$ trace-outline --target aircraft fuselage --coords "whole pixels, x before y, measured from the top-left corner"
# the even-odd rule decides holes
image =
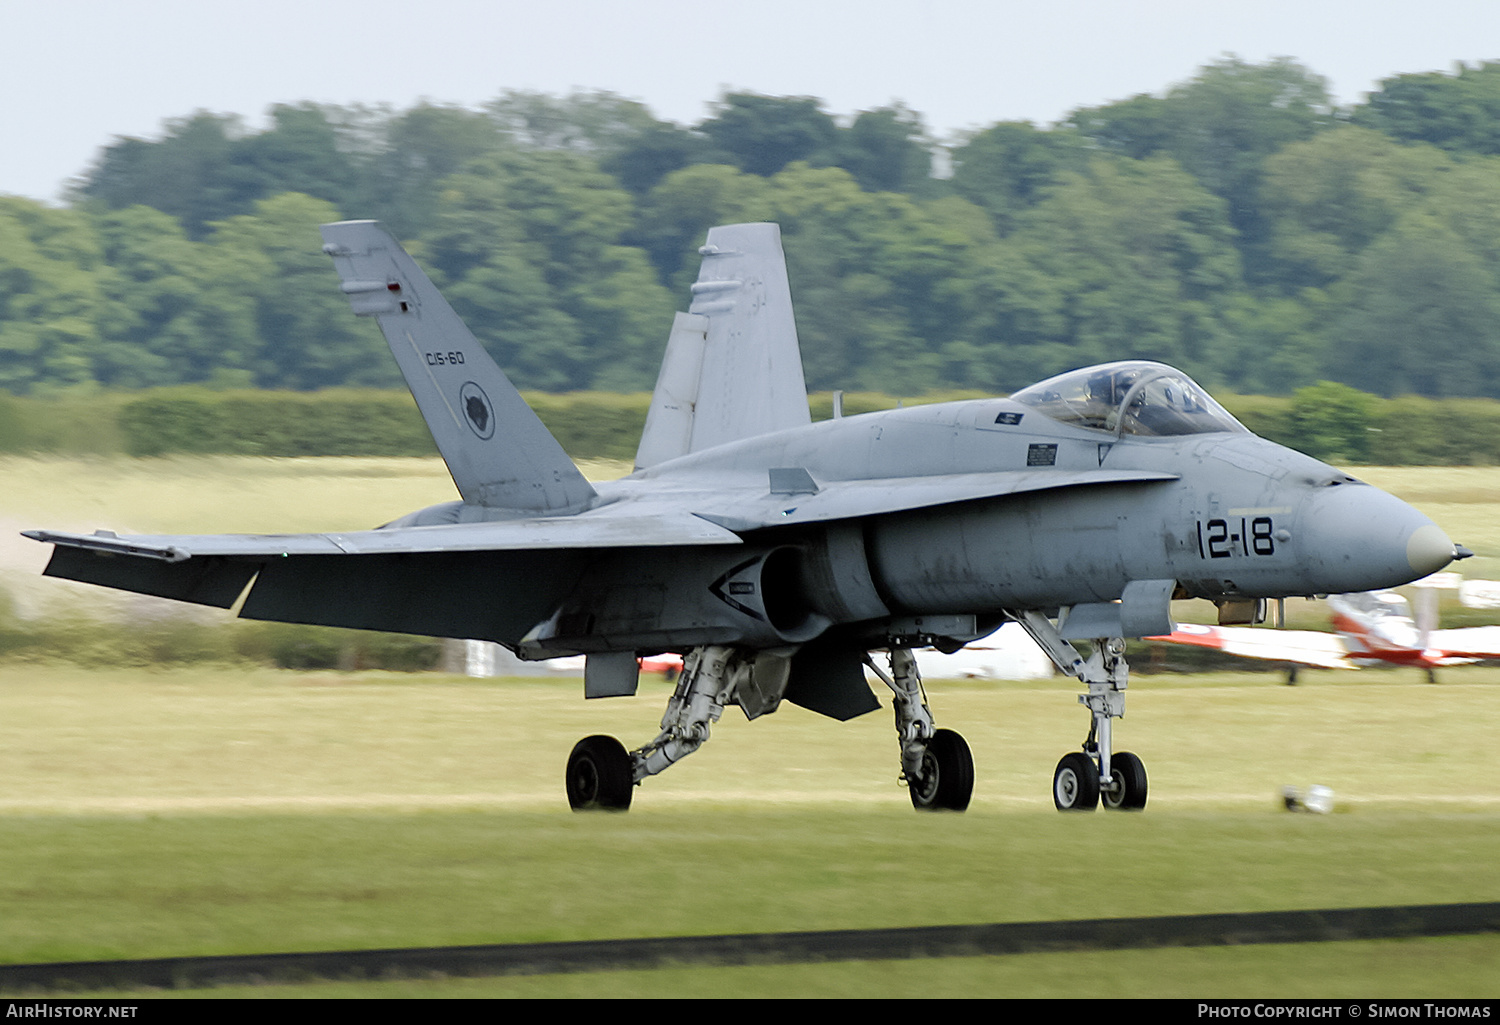
[[[972,616],[977,628],[993,629],[1008,611],[1118,601],[1131,581],[1176,581],[1175,595],[1217,600],[1323,594],[1392,587],[1432,572],[1452,559],[1453,544],[1431,521],[1403,502],[1320,461],[1242,431],[1176,437],[1120,437],[1055,422],[1008,399],[991,399],[911,408],[826,421],[686,456],[598,488],[604,503],[672,503],[743,531],[733,510],[758,501],[779,504],[788,522],[745,532],[743,547],[614,551],[592,561],[549,631],[531,639],[529,654],[687,647],[710,643],[771,647],[805,642],[832,628],[911,617]],[[990,475],[997,481],[1026,474],[1029,490],[861,517],[795,522],[816,500],[833,501],[841,488],[927,482],[936,497],[946,483]],[[776,470],[804,470],[815,491],[772,493],[771,474]],[[1139,471],[1144,479],[1074,483],[1102,471]]]

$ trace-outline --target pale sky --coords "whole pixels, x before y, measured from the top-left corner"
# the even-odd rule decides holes
[[[839,116],[903,100],[940,136],[1009,119],[1051,123],[1073,109],[1166,89],[1227,52],[1255,62],[1288,55],[1329,79],[1338,102],[1353,103],[1391,74],[1453,69],[1455,62],[1500,59],[1500,0],[949,0],[502,0],[261,0],[232,4],[204,0],[0,0],[0,191],[51,200],[117,136],[158,137],[163,120],[202,109],[244,115],[252,127],[277,102],[387,103],[402,109],[423,98],[475,107],[506,88],[566,93],[576,88],[609,90],[644,102],[660,117],[686,124],[699,122],[724,88],[819,97]]]

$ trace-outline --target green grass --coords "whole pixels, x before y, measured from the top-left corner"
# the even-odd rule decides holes
[[[1420,940],[1035,954],[985,958],[678,969],[526,977],[309,983],[108,995],[236,999],[257,998],[647,998],[799,997],[804,998],[1159,998],[1303,998],[1494,999],[1500,967],[1500,936],[1468,936]]]
[[[655,736],[668,692],[663,682],[648,679],[638,697],[584,702],[578,679],[482,682],[437,675],[196,669],[93,672],[62,666],[9,666],[0,677],[0,806],[0,813],[151,813],[251,810],[437,808],[548,810],[559,803],[560,768],[575,740],[592,732],[614,733],[633,746]],[[1447,809],[1500,814],[1500,795],[1478,783],[1474,758],[1500,730],[1500,669],[1464,667],[1443,671],[1441,685],[1428,685],[1418,670],[1308,671],[1295,689],[1269,674],[1137,675],[1131,682],[1126,717],[1116,728],[1117,747],[1140,752],[1151,776],[1153,808],[1255,812],[1272,808],[1282,785],[1330,785],[1348,811]],[[906,793],[895,785],[896,745],[889,713],[875,713],[842,725],[788,704],[766,722],[752,724],[730,709],[702,752],[638,790],[637,808],[647,814],[689,803],[907,810]],[[1049,779],[1058,756],[1081,743],[1088,719],[1073,699],[1080,685],[1062,678],[1024,683],[936,682],[929,688],[938,722],[962,731],[977,753],[977,810],[1050,812]]]
[[[1047,797],[1052,765],[1086,728],[1070,682],[931,685],[938,720],[970,738],[979,768],[975,803],[967,815],[916,815],[896,781],[895,737],[886,712],[841,725],[791,707],[752,725],[730,710],[704,750],[642,787],[628,816],[580,816],[567,812],[559,777],[569,747],[583,734],[610,731],[635,744],[654,734],[666,689],[652,682],[638,698],[582,702],[576,681],[478,682],[442,677],[256,671],[90,672],[54,667],[14,667],[0,681],[0,962],[870,927],[1500,899],[1500,809],[1477,755],[1500,726],[1500,672],[1478,667],[1431,686],[1414,673],[1315,674],[1295,689],[1255,675],[1136,678],[1119,740],[1145,758],[1152,782],[1152,807],[1143,815],[1058,816]],[[1497,993],[1494,938],[1233,951],[1166,951],[786,968],[703,969],[530,979],[311,985],[296,995],[756,995],[927,995],[1128,995],[1329,994],[1332,979],[1349,995]],[[1339,813],[1318,817],[1275,810],[1281,784],[1332,785]]]
[[[1301,816],[1227,812],[1076,816],[985,811],[920,819],[913,810],[680,805],[620,816],[513,811],[29,817],[5,820],[2,952],[11,962],[812,930],[1497,900],[1500,889],[1484,877],[1497,854],[1494,815]]]
[[[112,529],[122,533],[302,532],[370,528],[427,505],[459,498],[444,463],[439,458],[360,457],[279,459],[248,456],[178,456],[155,458],[36,458],[0,456],[0,486],[6,519],[57,529]],[[579,464],[590,479],[607,479],[629,473],[629,465],[621,461],[593,460]]]

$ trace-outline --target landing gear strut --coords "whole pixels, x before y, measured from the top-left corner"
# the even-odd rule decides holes
[[[1054,624],[1038,612],[1026,612],[1012,615],[1063,672],[1083,682],[1089,690],[1078,698],[1091,712],[1089,733],[1080,752],[1070,752],[1060,760],[1054,773],[1053,792],[1055,806],[1061,811],[1092,811],[1101,803],[1109,810],[1140,810],[1146,806],[1148,783],[1143,763],[1134,753],[1112,751],[1112,719],[1123,717],[1128,675],[1123,638],[1096,638],[1093,653],[1086,661],[1060,633]]]
[[[757,652],[725,646],[707,646],[692,650],[686,659],[656,739],[628,753],[614,737],[591,736],[577,743],[567,763],[566,784],[570,805],[576,811],[611,810],[628,810],[634,786],[697,750],[709,739],[711,723],[718,722],[726,705],[738,701],[752,717],[775,708],[787,678],[773,666],[757,669]],[[935,728],[924,695],[914,656],[909,647],[891,647],[889,675],[866,656],[866,663],[893,690],[897,734],[901,745],[902,781],[906,783],[915,809],[965,811],[974,786],[974,762],[966,741],[955,731]]]
[[[969,747],[960,734],[946,729],[936,729],[925,699],[915,659],[910,648],[894,646],[890,649],[890,676],[867,657],[866,663],[893,692],[896,730],[901,744],[902,780],[906,783],[913,806],[919,810],[965,811],[970,802],[974,781],[973,759]]]
[[[710,724],[718,721],[735,688],[735,670],[742,664],[733,648],[710,646],[693,650],[686,659],[656,739],[629,753],[614,737],[596,736],[585,738],[575,746],[568,760],[565,780],[570,806],[576,811],[625,811],[630,805],[634,786],[697,750],[710,736]]]

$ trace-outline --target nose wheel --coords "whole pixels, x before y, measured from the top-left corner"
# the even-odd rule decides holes
[[[1101,786],[1100,799],[1105,809],[1132,811],[1143,809],[1146,805],[1148,784],[1145,768],[1140,758],[1129,752],[1118,752],[1113,755],[1111,766],[1113,780],[1110,786]]]
[[[1054,772],[1053,793],[1056,808],[1060,811],[1092,811],[1098,806],[1100,795],[1100,781],[1098,769],[1091,758],[1080,752],[1071,752],[1061,759]]]
[[[1101,804],[1107,810],[1142,810],[1146,805],[1148,784],[1144,765],[1139,757],[1129,752],[1116,752],[1111,759],[1111,780],[1107,783],[1102,782],[1098,768],[1093,758],[1082,752],[1071,752],[1061,759],[1054,772],[1053,791],[1055,807],[1061,811],[1092,811]]]

